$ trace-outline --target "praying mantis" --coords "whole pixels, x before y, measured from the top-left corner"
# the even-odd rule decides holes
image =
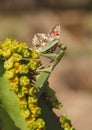
[[[66,46],[62,44],[61,45],[60,38],[60,25],[56,25],[49,33],[48,35],[43,34],[39,33],[34,36],[33,41],[33,46],[35,50],[39,53],[39,55],[47,58],[50,59],[50,62],[48,66],[49,67],[43,66],[39,69],[36,71],[39,72],[39,77],[38,75],[37,83],[40,89],[40,94],[38,95],[42,95],[41,94],[50,75],[50,74],[55,67],[59,62],[63,56],[65,52],[66,48]],[[57,53],[56,50],[58,47],[59,51]]]

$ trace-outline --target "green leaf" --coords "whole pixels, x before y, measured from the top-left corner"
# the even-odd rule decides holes
[[[56,39],[54,40],[49,43],[43,48],[41,52],[44,52],[48,50],[52,47],[57,43],[58,43],[58,40]]]
[[[0,128],[3,130],[20,130],[20,129],[16,127],[13,121],[3,107],[3,106],[0,105]]]

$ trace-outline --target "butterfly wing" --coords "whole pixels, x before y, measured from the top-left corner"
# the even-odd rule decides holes
[[[60,25],[59,24],[55,26],[51,29],[53,30],[50,30],[49,35],[50,39],[51,37],[53,41],[55,39],[60,39]]]
[[[47,35],[40,33],[36,34],[35,34],[32,40],[32,44],[34,49],[38,52],[41,52],[42,48],[46,46],[49,42],[49,40],[47,36]]]

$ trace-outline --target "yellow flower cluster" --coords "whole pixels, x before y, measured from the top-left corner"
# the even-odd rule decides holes
[[[28,126],[29,130],[41,130],[45,129],[45,124],[44,120],[40,118],[41,113],[41,109],[38,105],[37,89],[35,86],[34,82],[36,82],[36,71],[37,67],[41,65],[38,53],[34,50],[29,48],[27,44],[26,43],[22,43],[15,40],[9,39],[7,39],[3,42],[5,43],[0,44],[0,57],[3,61],[4,59],[4,64],[5,74],[8,80],[9,80],[10,88],[9,86],[10,91],[14,92],[17,95],[18,99],[19,109],[20,107],[22,117],[24,117],[28,124]]]
[[[41,68],[40,53],[37,53],[34,49],[27,47],[29,46],[25,43],[22,43],[15,40],[9,39],[7,39],[3,42],[5,43],[0,44],[0,60],[1,58],[4,62],[5,75],[9,81],[10,87],[9,85],[9,90],[16,94],[18,98],[19,109],[21,110],[21,115],[26,121],[28,125],[29,130],[45,130],[45,123],[43,119],[41,117],[41,109],[38,104],[38,99],[39,97],[40,85],[38,89],[35,84],[37,81],[38,76],[39,78],[40,73],[37,72],[38,67]],[[46,104],[50,109],[55,108],[59,109],[62,105],[58,100],[55,94],[54,90],[52,90],[49,86],[49,85],[48,81],[44,81],[47,83],[45,87],[43,87],[43,91],[41,95]],[[65,120],[64,120],[65,118],[61,121],[63,125],[63,128],[67,126]],[[69,130],[74,130],[72,129],[66,129]],[[65,49],[64,46],[63,49]]]
[[[72,126],[71,121],[68,117],[67,115],[63,115],[60,117],[61,127],[65,130],[75,130]]]

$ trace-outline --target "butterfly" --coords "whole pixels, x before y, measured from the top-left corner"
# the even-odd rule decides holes
[[[32,43],[33,47],[36,51],[36,52],[40,53],[38,52],[42,52],[43,48],[44,48],[48,45],[48,48],[50,48],[46,51],[51,52],[53,52],[54,51],[56,47],[55,47],[58,42],[59,44],[60,38],[60,25],[59,24],[55,26],[49,31],[49,33],[48,34],[44,34],[40,33],[35,34],[32,40]],[[52,45],[49,46],[50,43]],[[58,41],[55,41],[56,40]]]

